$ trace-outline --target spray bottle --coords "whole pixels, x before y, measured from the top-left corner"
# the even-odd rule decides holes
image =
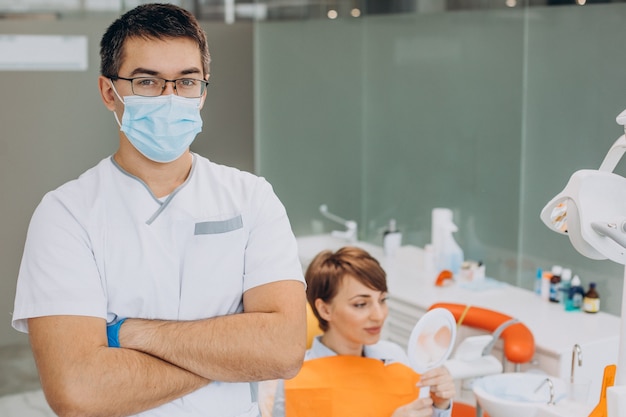
[[[385,256],[393,257],[397,251],[401,247],[402,239],[402,234],[397,228],[395,219],[390,219],[388,229],[384,232],[383,237],[383,247]]]
[[[453,233],[459,230],[453,222],[453,215],[451,210],[446,208],[435,208],[432,212],[432,221],[431,240],[434,251],[434,255],[435,269],[439,271],[445,270],[449,270],[456,275],[460,272],[461,266],[464,260],[464,256],[462,250],[454,239]]]

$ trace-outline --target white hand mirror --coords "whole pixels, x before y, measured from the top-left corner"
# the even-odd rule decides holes
[[[436,308],[423,315],[413,328],[409,341],[408,348],[408,354],[409,362],[414,371],[421,374],[429,370],[440,366],[448,359],[454,346],[456,334],[456,322],[454,317],[449,310],[442,308]],[[420,399],[429,396],[430,390],[424,387],[420,391]]]

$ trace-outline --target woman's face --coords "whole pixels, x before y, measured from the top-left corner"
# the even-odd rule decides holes
[[[342,340],[350,345],[369,345],[378,342],[383,325],[388,313],[388,307],[386,303],[387,293],[372,289],[351,276],[345,276],[342,280],[337,294],[329,303],[325,303],[320,299],[323,316],[329,323],[328,333],[333,333],[333,338]]]

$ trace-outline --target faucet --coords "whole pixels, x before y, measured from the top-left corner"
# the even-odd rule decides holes
[[[573,347],[572,355],[571,368],[570,382],[574,382],[575,360],[577,357],[578,361],[578,366],[582,366],[582,351],[580,345],[576,344]]]
[[[555,401],[554,400],[555,396],[554,389],[554,385],[551,379],[550,378],[546,378],[546,379],[542,381],[540,385],[536,388],[534,392],[536,393],[546,382],[548,383],[549,387],[550,398],[547,404],[550,405],[555,405]]]
[[[326,204],[322,204],[319,208],[321,214],[325,217],[329,219],[346,227],[346,231],[333,230],[330,235],[340,238],[344,239],[351,243],[356,242],[358,235],[358,226],[355,220],[346,220],[332,213],[328,212],[328,208]]]

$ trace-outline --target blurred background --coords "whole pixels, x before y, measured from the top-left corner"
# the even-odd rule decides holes
[[[572,0],[457,0],[321,1],[287,0],[250,1],[182,0],[175,3],[195,13],[207,33],[212,56],[211,83],[203,112],[204,128],[192,148],[213,160],[267,177],[286,207],[296,235],[323,233],[339,227],[320,216],[319,206],[326,203],[331,212],[359,223],[359,239],[380,244],[383,230],[393,217],[403,233],[404,243],[421,247],[430,242],[431,210],[436,207],[451,207],[459,230],[455,235],[467,258],[485,262],[487,276],[531,289],[537,268],[549,269],[554,263],[573,269],[587,288],[589,281],[598,283],[602,310],[619,315],[622,289],[622,267],[607,261],[592,261],[576,253],[567,239],[548,230],[539,220],[540,209],[564,187],[572,172],[585,168],[597,169],[610,146],[623,132],[614,119],[626,106],[623,76],[626,60],[624,50],[626,7],[624,2]],[[117,15],[143,2],[120,0],[0,0],[0,90],[2,94],[0,149],[0,300],[0,347],[27,344],[27,338],[10,327],[16,278],[30,215],[46,192],[77,176],[116,150],[118,127],[111,113],[102,106],[97,88],[100,36]],[[56,70],[15,64],[25,35],[84,43],[84,68]]]

